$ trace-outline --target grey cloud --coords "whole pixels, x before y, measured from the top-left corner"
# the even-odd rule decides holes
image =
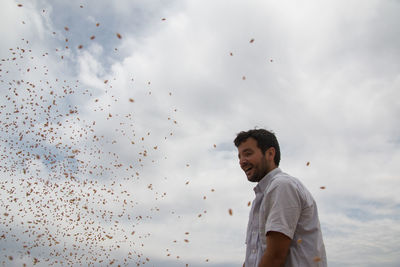
[[[124,169],[135,161],[140,179],[123,183],[140,203],[131,213],[153,214],[154,218],[140,225],[141,230],[156,233],[159,240],[147,240],[145,248],[155,266],[181,266],[184,260],[165,260],[158,250],[168,245],[173,234],[180,234],[180,227],[193,229],[195,242],[189,244],[200,251],[201,258],[191,257],[190,266],[233,266],[241,263],[244,246],[239,234],[243,235],[248,211],[247,202],[253,198],[252,185],[247,183],[237,164],[236,149],[232,142],[237,132],[257,126],[275,130],[282,146],[282,168],[303,181],[314,195],[319,206],[330,266],[394,266],[398,261],[397,251],[398,198],[397,194],[398,154],[398,62],[398,2],[374,2],[354,1],[342,5],[336,2],[322,3],[311,1],[297,5],[286,3],[203,2],[171,3],[125,1],[116,6],[103,1],[85,4],[82,9],[76,4],[59,1],[53,3],[42,1],[35,4],[36,9],[49,7],[49,21],[43,20],[45,31],[57,30],[58,36],[46,45],[37,38],[38,47],[54,49],[53,44],[64,46],[62,37],[69,36],[72,49],[65,65],[54,64],[55,72],[51,78],[59,76],[71,81],[80,75],[81,87],[89,87],[94,96],[86,98],[71,97],[65,103],[79,106],[82,125],[96,119],[96,134],[106,136],[97,148],[105,152],[95,163],[102,164],[113,163],[115,159],[108,152],[116,152],[124,168],[114,169],[108,178],[128,178]],[[100,114],[93,111],[96,106],[93,98],[99,98],[99,106],[108,109]],[[138,160],[143,149],[150,151],[140,167]],[[159,204],[153,199],[164,191],[168,194]],[[80,59],[82,64],[93,63],[93,68],[78,68]],[[176,249],[184,254],[194,252],[183,246]],[[204,209],[208,211],[200,220],[195,216]],[[149,211],[156,205],[160,207],[159,214]],[[78,145],[90,147],[90,142],[81,141]],[[90,160],[91,156],[82,154],[80,160]],[[122,122],[133,123],[132,127],[118,125]],[[234,216],[227,215],[228,207],[234,210]],[[124,35],[120,41],[115,35],[116,31]],[[132,112],[132,120],[121,119]],[[107,175],[99,179],[101,183],[107,183]],[[84,49],[79,51],[75,48],[82,42]],[[109,111],[115,120],[106,120]],[[155,187],[153,192],[146,187],[150,183]],[[202,256],[209,253],[209,264]],[[71,27],[68,33],[63,30],[64,26]],[[91,54],[91,63],[85,53]],[[145,141],[136,140],[144,135]],[[318,189],[323,184],[327,190]],[[93,33],[95,40],[88,40]],[[131,138],[138,142],[130,144]],[[151,150],[157,144],[159,149]],[[223,245],[224,251],[217,250]]]

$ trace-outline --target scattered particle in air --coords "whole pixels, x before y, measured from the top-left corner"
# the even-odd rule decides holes
[[[132,208],[139,204],[130,194],[132,189],[116,180],[120,179],[125,181],[142,179],[138,172],[145,164],[144,156],[152,160],[150,151],[155,153],[162,150],[162,146],[155,142],[152,135],[148,137],[137,157],[132,156],[126,164],[121,158],[117,147],[106,149],[115,143],[132,144],[142,136],[149,136],[152,129],[148,129],[143,133],[138,133],[132,118],[134,113],[122,114],[117,111],[108,100],[116,100],[121,96],[110,90],[106,90],[104,95],[98,96],[90,89],[81,87],[78,80],[68,81],[68,74],[60,72],[58,77],[53,76],[49,67],[33,65],[42,63],[32,61],[32,65],[19,62],[30,50],[28,41],[23,39],[23,47],[10,48],[10,57],[1,61],[16,63],[20,76],[26,76],[17,81],[9,79],[9,93],[1,96],[8,103],[0,108],[2,118],[0,129],[7,137],[0,137],[0,145],[12,143],[9,155],[0,157],[1,168],[7,168],[14,175],[8,180],[0,179],[0,203],[6,199],[10,206],[6,206],[1,213],[3,217],[0,224],[5,229],[10,229],[9,237],[16,237],[15,232],[24,229],[24,241],[12,239],[24,246],[20,256],[0,254],[4,259],[13,260],[25,258],[36,247],[47,247],[46,251],[35,257],[28,257],[27,266],[41,264],[48,266],[68,265],[117,265],[119,260],[112,258],[120,248],[127,248],[129,252],[124,259],[124,266],[139,266],[150,260],[140,252],[140,247],[147,245],[143,241],[149,234],[141,233],[139,228],[132,228],[151,219],[151,214],[133,216]],[[100,115],[94,117],[80,116],[81,105],[74,106],[73,97],[82,98],[82,103],[88,103],[87,107]],[[68,31],[70,41],[64,37],[59,41],[68,49],[65,43],[81,49],[87,44],[73,36],[66,25],[63,30]],[[104,136],[100,128],[107,118],[107,125],[117,136]],[[29,81],[31,73],[36,74],[42,67],[44,71],[42,75],[48,75],[52,78],[40,77],[37,82]],[[53,55],[57,59],[64,59],[63,48],[52,47]],[[15,231],[9,226],[14,218],[21,218],[21,226]],[[155,194],[155,201],[168,194],[156,192],[157,186],[152,186],[150,192]],[[39,51],[42,57],[51,57],[51,52]],[[0,235],[0,240],[7,239],[7,232],[3,231]],[[112,88],[108,80],[104,80],[105,86]],[[5,65],[1,65],[0,73],[4,74]],[[44,166],[45,174],[37,166]],[[151,209],[152,212],[161,210],[157,207]],[[172,106],[166,112],[176,111]],[[129,221],[128,228],[121,223]],[[162,135],[172,134],[171,130]],[[134,102],[133,98],[128,98],[129,102]],[[118,174],[124,172],[122,179]],[[113,225],[110,228],[103,225]],[[13,205],[19,208],[14,210]],[[48,215],[45,210],[51,211]],[[95,39],[94,35],[90,39]]]
[[[316,262],[320,262],[321,260],[321,258],[317,256],[313,258],[313,261]]]

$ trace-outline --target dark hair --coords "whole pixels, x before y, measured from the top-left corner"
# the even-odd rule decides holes
[[[246,131],[248,132],[243,131],[238,134],[237,135],[234,141],[235,146],[238,147],[242,142],[246,141],[250,137],[256,140],[257,141],[257,145],[260,149],[263,154],[265,154],[266,150],[272,147],[275,149],[275,154],[274,161],[277,167],[278,165],[279,167],[280,157],[280,151],[279,144],[276,137],[274,133],[266,130],[264,129],[253,129],[253,130]]]

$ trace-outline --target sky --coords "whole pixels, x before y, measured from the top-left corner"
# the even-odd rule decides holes
[[[2,0],[0,6],[0,97],[1,115],[0,150],[0,261],[3,266],[166,266],[209,266],[222,267],[241,266],[244,260],[246,227],[255,184],[249,183],[239,165],[233,140],[240,131],[258,128],[273,130],[280,143],[282,157],[280,168],[303,182],[316,200],[329,266],[398,266],[400,261],[400,163],[400,129],[397,122],[400,115],[400,2],[396,0],[302,1],[236,0],[196,1],[122,0],[118,1]]]

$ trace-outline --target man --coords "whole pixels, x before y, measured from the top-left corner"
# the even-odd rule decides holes
[[[248,267],[270,267],[283,266],[287,267],[297,266],[306,267],[311,266],[327,267],[325,250],[315,201],[309,192],[299,180],[281,171],[279,167],[280,157],[280,149],[275,134],[264,129],[255,129],[244,132],[240,132],[233,142],[238,149],[239,162],[249,181],[258,183],[254,189],[256,196],[253,201],[249,217],[246,240],[246,257],[243,266]]]

